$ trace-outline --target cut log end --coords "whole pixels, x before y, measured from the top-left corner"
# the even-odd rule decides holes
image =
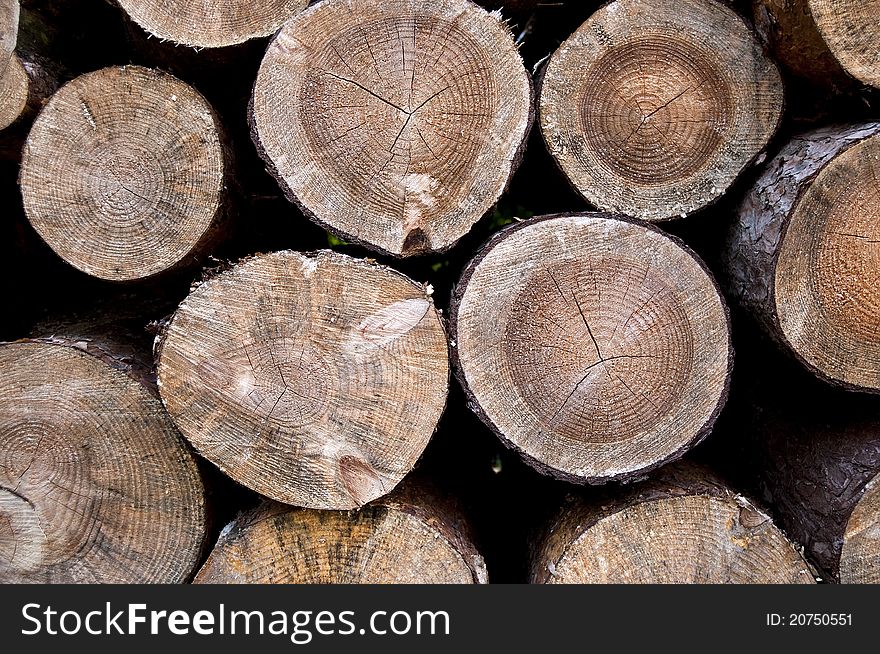
[[[0,552],[0,581],[7,583],[37,582],[42,583],[178,583],[187,580],[196,566],[205,536],[204,489],[195,464],[159,403],[139,383],[76,348],[35,342],[0,344]]]
[[[255,38],[270,36],[278,30],[284,22],[304,8],[309,0],[263,0],[256,2],[249,0],[227,0],[211,3],[194,3],[187,0],[118,0],[124,11],[149,34],[159,39],[197,48],[218,48],[240,44]]]
[[[616,0],[598,11],[568,39],[550,59],[542,82],[540,126],[549,149],[576,189],[598,208],[653,221],[677,218],[713,203],[767,144],[778,126],[782,111],[783,93],[780,75],[740,17],[713,0],[688,0],[684,3],[665,0]]]
[[[345,238],[398,257],[448,249],[463,236],[499,199],[517,163],[531,120],[531,83],[507,26],[468,0],[393,0],[388,2],[327,0],[312,7],[288,22],[270,45],[257,78],[252,105],[254,142],[289,195],[313,219]]]
[[[0,131],[16,122],[26,109],[29,97],[29,80],[26,70],[18,57],[12,55],[5,69],[5,73],[0,79]]]
[[[727,309],[711,277],[690,251],[654,229],[599,214],[540,218],[512,229],[491,243],[467,269],[452,307],[459,376],[485,420],[537,468],[572,481],[596,483],[629,478],[676,457],[707,433],[726,398],[731,362]]]
[[[866,486],[865,491],[848,520],[843,538],[839,570],[841,583],[876,584],[880,583],[880,474]]]
[[[834,56],[846,72],[863,83],[880,88],[880,49],[876,46],[880,38],[880,3],[873,1],[868,2],[853,0],[808,0],[809,10],[823,39]]]
[[[288,251],[254,258],[200,285],[174,314],[161,347],[158,372],[161,396],[179,428],[202,454],[239,482],[273,499],[299,506],[332,509],[354,509],[390,491],[412,469],[434,431],[446,401],[448,386],[448,357],[445,333],[438,314],[423,288],[388,268],[325,251],[310,256]]]
[[[827,377],[856,386],[880,390],[880,135],[875,135],[844,151],[821,170],[802,195],[792,213],[780,247],[775,274],[775,307],[783,335],[797,354]]]
[[[18,0],[0,0],[0,79],[6,74],[6,68],[13,58],[16,46],[19,26],[20,12],[20,8]],[[3,107],[2,102],[0,102],[0,107]]]
[[[459,584],[486,583],[487,575],[482,558],[469,546],[461,547],[461,540],[451,533],[454,527],[433,516],[393,503],[376,503],[353,513],[294,509],[270,505],[241,516],[224,531],[217,545],[195,579],[195,583],[310,583],[325,584],[378,583]]]
[[[696,494],[637,502],[572,532],[574,536],[557,560],[541,561],[546,570],[536,571],[549,583],[669,583],[682,584],[709,583],[814,584],[814,577],[802,557],[769,518],[740,497]]]
[[[100,278],[117,281],[135,280],[153,276],[187,262],[212,238],[224,206],[226,165],[218,122],[209,104],[194,89],[165,73],[133,66],[108,68],[79,77],[58,90],[38,117],[25,144],[20,180],[25,210],[36,231],[61,258],[80,270]]]

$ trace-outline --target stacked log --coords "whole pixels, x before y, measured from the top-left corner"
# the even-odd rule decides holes
[[[392,0],[378,4],[369,0],[330,0],[316,4],[289,21],[270,44],[257,77],[252,100],[252,128],[255,145],[287,195],[305,214],[341,238],[399,257],[447,250],[498,202],[519,162],[532,117],[531,83],[508,28],[501,20],[466,0]]]
[[[446,334],[428,290],[389,268],[325,250],[311,255],[286,251],[249,259],[199,285],[174,313],[158,345],[158,382],[163,401],[175,423],[198,452],[239,483],[280,502],[317,509],[353,509],[390,492],[416,464],[435,429],[446,402],[449,372]]]
[[[50,58],[46,42],[54,36],[54,29],[42,21],[36,13],[20,10],[17,1],[5,2],[7,6],[0,11],[0,60],[0,131],[6,132],[0,142],[0,154],[5,159],[16,159],[21,145],[21,138],[10,138],[10,133],[16,136],[25,131],[44,103],[56,90],[63,75],[62,67]]]
[[[880,392],[880,340],[877,308],[880,304],[880,278],[877,264],[880,212],[878,170],[880,158],[880,123],[826,127],[793,139],[767,166],[742,204],[729,236],[724,256],[730,291],[776,342],[824,380],[850,389]]]
[[[220,48],[237,45],[252,39],[270,36],[276,32],[286,20],[304,8],[309,0],[272,0],[265,2],[251,2],[247,0],[237,0],[213,3],[194,3],[183,0],[117,0],[129,17],[151,36],[157,39],[195,48]]]
[[[737,494],[709,472],[694,466],[676,464],[665,469],[651,480],[628,489],[612,498],[572,499],[538,542],[532,563],[531,578],[532,583],[709,583],[814,584],[813,570],[766,514],[745,498]]]
[[[615,0],[592,15],[550,58],[541,82],[540,127],[548,149],[575,189],[598,209],[659,222],[687,215],[715,202],[761,152],[777,129],[782,114],[783,92],[779,73],[740,16],[713,0]]]
[[[880,88],[880,53],[876,46],[880,33],[880,8],[875,3],[850,0],[752,0],[755,28],[778,59],[795,75],[819,85],[850,87],[855,82]]]
[[[488,580],[485,563],[473,544],[468,525],[457,507],[437,492],[422,485],[409,483],[389,496],[375,501],[356,512],[337,512],[293,508],[273,503],[266,503],[239,516],[224,529],[216,546],[195,579],[195,583],[274,583],[349,584],[356,583],[485,584]]]
[[[0,278],[8,291],[0,341],[0,582],[483,583],[493,580],[545,583],[747,583],[880,582],[880,128],[876,113],[880,49],[878,4],[816,0],[611,0],[605,4],[514,0],[230,0],[0,1]],[[794,91],[785,110],[782,70]],[[812,114],[839,120],[801,126]],[[767,359],[765,346],[789,355]]]
[[[25,210],[32,227],[63,260],[79,270],[104,280],[136,281],[195,264],[213,249],[222,235],[228,204],[227,181],[230,163],[219,121],[207,101],[194,89],[166,73],[134,66],[108,68],[77,77],[53,96],[39,116],[26,140],[19,181]]]
[[[205,491],[195,463],[153,391],[102,360],[118,363],[106,350],[81,341],[57,338],[0,344],[0,512],[0,582],[9,583],[179,583],[190,578],[198,564],[206,535]]]
[[[707,435],[726,400],[732,359],[727,310],[715,283],[702,262],[685,245],[646,224],[599,214],[540,217],[499,232],[466,268],[452,299],[451,322],[456,372],[473,408],[485,423],[538,470],[575,483],[602,483],[612,480],[630,480],[679,457]]]

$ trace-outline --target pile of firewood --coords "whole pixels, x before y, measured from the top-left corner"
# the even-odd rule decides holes
[[[589,2],[430,0],[214,0],[0,0],[0,277],[6,308],[0,327],[0,582],[106,582],[751,583],[880,582],[880,4],[847,0],[620,0]]]

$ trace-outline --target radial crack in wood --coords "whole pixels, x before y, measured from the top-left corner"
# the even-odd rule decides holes
[[[380,3],[364,0],[330,0],[314,5],[287,23],[269,46],[256,81],[252,103],[253,140],[287,195],[309,216],[343,238],[398,257],[451,248],[498,201],[519,161],[531,120],[532,92],[531,81],[505,23],[467,0],[391,0]]]
[[[0,343],[0,581],[10,583],[179,583],[187,580],[197,565],[205,537],[205,493],[195,462],[159,402],[141,384],[77,348],[38,342]]]
[[[780,75],[742,19],[731,10],[712,0],[615,0],[596,12],[552,55],[542,78],[540,104],[540,125],[548,149],[576,189],[597,208],[653,221],[667,220],[694,212],[717,200],[766,145],[776,130],[782,114],[783,92]]]
[[[235,480],[277,501],[313,508],[346,509],[358,507],[390,491],[413,468],[433,433],[446,402],[449,372],[446,336],[440,317],[425,289],[393,270],[365,261],[325,251],[308,255],[288,251],[252,258],[198,286],[174,314],[160,347],[158,374],[161,395],[176,424],[197,450]]]
[[[497,235],[468,266],[456,290],[450,311],[457,374],[480,417],[539,470],[574,482],[602,483],[614,479],[629,479],[679,456],[708,433],[726,399],[732,358],[726,306],[705,266],[682,244],[647,225],[600,214],[544,217],[514,226]]]
[[[139,280],[194,262],[214,245],[220,234],[227,196],[228,159],[218,120],[207,101],[194,89],[166,73],[134,66],[107,68],[78,77],[61,88],[41,111],[26,141],[19,180],[26,214],[36,231],[60,257],[78,269],[99,278],[116,281]]]

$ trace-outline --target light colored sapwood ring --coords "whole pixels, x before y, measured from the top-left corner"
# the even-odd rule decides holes
[[[252,130],[255,143],[289,197],[310,217],[344,238],[398,257],[448,249],[498,202],[520,157],[532,114],[532,84],[506,23],[467,0],[329,0],[314,5],[287,23],[271,43],[257,76],[252,104]]]
[[[797,355],[828,378],[863,388],[880,389],[880,136],[874,135],[848,148],[823,167],[800,196],[784,233],[774,274],[774,303],[782,334]]]
[[[270,36],[276,32],[286,20],[298,13],[308,4],[308,0],[225,0],[210,2],[194,2],[190,0],[118,0],[119,4],[128,15],[149,34],[162,40],[169,40],[179,44],[199,48],[217,48],[239,44],[255,38]]]
[[[855,78],[866,84],[880,88],[880,26],[880,2],[876,0],[808,0],[809,10],[823,39],[832,53],[844,69]]]
[[[541,84],[540,125],[548,149],[576,189],[598,209],[653,221],[667,220],[694,212],[717,200],[764,147],[777,129],[783,106],[783,89],[780,74],[740,16],[715,0],[617,0],[604,6],[583,24],[550,58]]]
[[[486,422],[538,469],[574,482],[602,483],[614,479],[628,479],[677,457],[707,434],[726,399],[732,358],[727,310],[712,277],[689,249],[653,227],[601,214],[545,217],[522,224],[496,237],[466,269],[451,310],[458,374]]]
[[[107,68],[80,76],[62,87],[49,101],[36,120],[25,144],[19,180],[26,214],[36,231],[61,258],[87,274],[113,281],[129,281],[149,277],[178,266],[194,253],[216,224],[224,202],[226,165],[217,118],[207,101],[191,87],[166,73],[135,66]]]
[[[840,583],[880,584],[880,474],[868,483],[862,496],[848,520],[844,535],[840,561]]]
[[[8,583],[179,583],[188,580],[198,562],[205,535],[205,493],[195,462],[159,402],[143,385],[75,347],[36,342],[0,343],[0,581]]]
[[[460,584],[487,583],[487,573],[481,557],[474,555],[467,558],[430,520],[396,506],[372,505],[355,512],[335,512],[300,509],[257,511],[239,517],[223,531],[217,545],[195,578],[195,583],[411,584]]]
[[[740,497],[716,497],[708,495],[689,495],[636,503],[601,519],[581,532],[553,565],[548,583],[618,583],[731,584],[760,583],[813,584],[815,578],[794,547],[768,517]]]
[[[159,355],[158,378],[161,396],[177,426],[198,451],[236,481],[272,499],[299,506],[328,509],[354,509],[389,492],[411,471],[430,439],[445,406],[449,377],[448,351],[444,327],[425,288],[387,267],[327,251],[307,255],[289,251],[254,257],[199,285],[183,302],[169,323]]]
[[[16,121],[24,111],[28,101],[30,84],[28,76],[20,59],[13,54],[6,68],[6,72],[0,79],[0,130],[4,129]]]

